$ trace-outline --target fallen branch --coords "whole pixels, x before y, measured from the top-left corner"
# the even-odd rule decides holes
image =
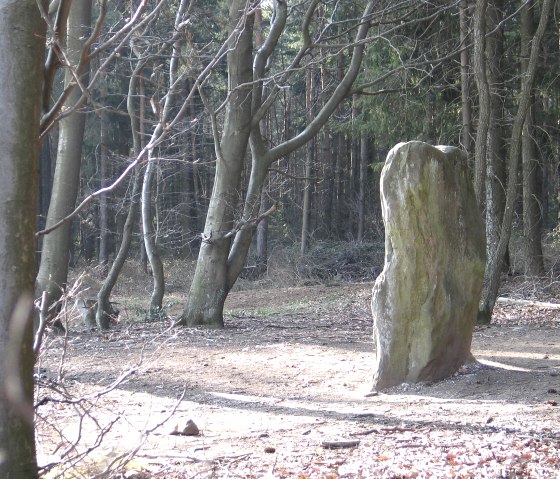
[[[552,309],[560,309],[560,304],[558,303],[543,302],[539,301],[518,299],[506,297],[499,297],[496,302],[504,304],[516,304],[528,306],[535,306],[543,308]]]
[[[351,448],[356,447],[360,444],[360,440],[344,440],[340,441],[326,441],[322,442],[322,447],[326,449],[334,449]]]

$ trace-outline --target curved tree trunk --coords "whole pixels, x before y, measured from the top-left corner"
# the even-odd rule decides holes
[[[35,0],[0,0],[0,103],[2,126],[0,133],[1,154],[0,197],[0,263],[0,390],[0,477],[14,479],[33,479],[38,477],[35,449],[33,417],[33,332],[31,316],[35,270],[35,235],[37,204],[39,147],[38,140],[45,30]],[[20,306],[19,315],[15,309],[19,302]]]
[[[150,153],[144,176],[142,185],[141,204],[143,235],[144,243],[148,261],[151,267],[153,279],[153,288],[148,310],[147,317],[150,320],[158,319],[162,313],[162,304],[165,290],[165,286],[163,264],[157,248],[157,233],[153,221],[152,198],[152,194],[156,170],[156,166],[155,161]]]
[[[110,301],[111,293],[117,281],[129,253],[133,230],[139,213],[140,195],[143,175],[137,169],[135,173],[127,217],[123,229],[120,247],[105,279],[98,293],[97,298],[96,323],[99,329],[105,330],[109,328],[110,316],[113,311]],[[140,60],[130,77],[127,99],[127,108],[131,123],[134,156],[139,156],[143,146],[142,134],[143,112],[144,97],[140,94],[140,117],[137,117],[134,102],[137,84],[145,62]]]
[[[79,188],[82,147],[86,118],[85,114],[77,111],[60,121],[59,130],[59,141],[50,206],[47,218],[47,228],[66,216],[74,209]],[[50,304],[57,301],[66,287],[69,262],[72,222],[66,222],[43,238],[40,268],[37,277],[36,292],[39,297],[43,291],[47,291]],[[68,21],[67,45],[68,57],[73,67],[80,63],[84,41],[87,39],[91,22],[91,0],[74,0]],[[66,104],[70,107],[74,105],[83,92],[75,87]],[[88,66],[76,72],[84,83],[87,74]],[[73,76],[68,71],[65,78],[66,85],[73,80]]]
[[[157,248],[157,234],[153,223],[152,204],[152,194],[154,183],[157,178],[156,162],[153,147],[149,151],[142,187],[141,206],[143,234],[146,255],[151,267],[153,278],[153,288],[147,315],[147,319],[159,319],[163,313],[162,305],[165,289],[165,285],[163,264]],[[174,105],[180,80],[185,78],[186,71],[179,78],[178,74],[181,43],[179,39],[174,42],[169,69],[169,88],[160,118],[152,134],[151,143],[160,136],[171,116],[171,112]],[[174,27],[178,32],[190,0],[181,0],[176,13]]]

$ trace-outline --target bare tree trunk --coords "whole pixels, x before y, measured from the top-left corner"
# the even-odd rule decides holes
[[[35,235],[37,207],[39,145],[38,138],[41,104],[45,27],[34,0],[0,0],[0,98],[0,111],[2,122],[0,133],[1,154],[0,197],[0,268],[0,395],[0,477],[12,479],[33,479],[38,477],[34,437],[33,384],[33,367],[34,363],[32,315],[33,291],[35,272]]]
[[[201,247],[186,307],[179,324],[190,325],[205,325],[215,327],[223,327],[223,306],[230,287],[227,280],[228,270],[227,261],[232,237],[226,235],[232,230],[235,210],[238,203],[238,195],[251,126],[251,101],[252,61],[253,16],[246,16],[244,9],[246,4],[245,0],[231,0],[229,9],[230,27],[229,49],[227,57],[228,63],[228,79],[230,98],[226,111],[221,140],[217,137],[218,133],[214,118],[213,130],[215,135],[216,163],[215,179],[207,215]]]
[[[462,125],[461,140],[463,148],[467,154],[468,161],[471,162],[473,153],[473,127],[472,114],[470,70],[470,65],[469,50],[465,47],[468,43],[469,36],[470,10],[470,0],[461,0],[460,5],[460,37],[463,48],[460,58],[461,64],[461,73]]]
[[[162,316],[162,304],[165,291],[164,268],[157,247],[157,236],[153,221],[157,221],[157,213],[155,220],[152,208],[152,195],[154,184],[157,179],[157,161],[154,156],[154,147],[148,151],[148,158],[142,186],[141,207],[144,244],[153,275],[153,288],[147,315],[147,319],[156,319]],[[161,114],[157,124],[152,134],[152,140],[159,137],[170,118],[172,109],[175,105],[175,98],[179,89],[178,78],[181,40],[177,39],[174,43],[169,68],[169,87]],[[190,0],[181,0],[175,18],[174,27],[178,32]]]
[[[554,0],[543,0],[539,24],[532,39],[528,65],[519,96],[519,106],[513,123],[509,157],[508,180],[506,194],[506,203],[497,252],[495,258],[491,259],[487,267],[489,280],[488,285],[484,288],[480,305],[478,319],[480,323],[489,323],[498,293],[502,268],[502,263],[506,253],[510,237],[517,193],[518,167],[521,154],[522,133],[526,115],[531,103],[531,97],[537,66],[540,45],[545,32],[548,21],[551,15]]]
[[[475,145],[475,169],[474,180],[475,194],[481,211],[484,201],[485,192],[484,192],[486,173],[487,151],[488,132],[490,121],[490,92],[486,69],[485,45],[487,5],[487,0],[476,0],[475,6],[473,40],[474,46],[473,57],[474,73],[478,90],[479,98],[478,109],[479,115],[478,126]]]
[[[149,158],[144,175],[142,187],[141,204],[143,235],[145,249],[148,261],[150,265],[153,279],[153,288],[147,313],[147,319],[152,320],[156,319],[161,316],[163,299],[165,291],[165,285],[163,265],[157,247],[157,236],[154,217],[152,201],[152,195],[154,187],[157,165],[150,152]]]
[[[139,141],[141,149],[144,148],[146,141],[146,116],[145,111],[146,99],[144,79],[141,75],[138,82],[139,84],[139,96],[140,100],[139,111]],[[141,217],[140,219],[139,228],[141,233],[140,248],[140,262],[145,273],[148,273],[148,259],[145,246],[144,237],[144,230]]]
[[[524,253],[525,273],[529,275],[540,276],[544,274],[544,267],[542,245],[542,226],[541,197],[539,189],[539,180],[542,170],[536,143],[534,137],[535,132],[534,123],[535,96],[533,92],[530,106],[524,124],[522,136],[523,212],[524,244]],[[535,0],[530,0],[526,7],[521,11],[521,65],[522,75],[527,71],[530,52],[530,42],[534,32],[534,11],[536,4]]]
[[[269,231],[268,217],[264,217],[262,221],[260,221],[257,227],[256,250],[256,259],[257,273],[259,276],[266,272],[268,261],[268,229]],[[259,212],[259,216],[263,215],[272,207],[265,188],[263,188],[263,192],[261,198],[261,207]]]
[[[82,148],[86,116],[78,111],[60,121],[58,150],[50,205],[47,220],[47,228],[66,216],[74,209],[79,187]],[[40,268],[37,277],[37,295],[47,290],[50,303],[56,302],[65,288],[67,282],[71,236],[71,222],[67,222],[44,237]],[[68,21],[67,56],[73,68],[80,62],[84,42],[88,37],[91,21],[92,0],[75,0],[72,5]],[[83,92],[75,87],[67,102],[68,107],[74,105]],[[87,77],[88,66],[76,72],[84,83]],[[72,74],[67,71],[65,79],[66,84],[74,80]]]
[[[110,128],[108,114],[106,109],[102,108],[100,112],[100,138],[99,161],[99,166],[100,186],[104,187],[108,185],[109,181],[109,129]],[[99,203],[99,241],[98,260],[101,265],[107,265],[109,258],[109,204],[107,194],[100,196]],[[106,99],[106,87],[104,84],[103,89],[103,95]]]
[[[503,69],[504,65],[503,54],[503,31],[499,26],[503,16],[503,0],[490,0],[487,11],[487,28],[494,32],[486,40],[486,49],[487,63],[486,68],[489,85],[490,97],[489,111],[490,119],[488,130],[486,184],[486,234],[488,263],[495,256],[500,238],[500,228],[503,218],[505,203],[506,166],[506,150],[504,128],[504,88]]]
[[[97,297],[96,322],[99,329],[104,330],[110,327],[110,316],[113,311],[110,301],[111,293],[118,279],[129,253],[134,227],[139,213],[140,197],[143,176],[139,171],[135,171],[128,212],[124,226],[120,245],[114,260],[104,281],[99,290]],[[143,68],[143,62],[141,59],[132,73],[129,83],[129,89],[127,97],[127,108],[131,123],[134,156],[138,157],[143,146],[140,123],[144,121],[142,116],[137,117],[134,102],[136,96],[137,84]],[[140,95],[140,105],[144,104],[144,98]]]
[[[367,168],[369,157],[369,138],[366,132],[362,131],[360,139],[360,153],[359,176],[358,201],[358,223],[357,240],[360,242],[364,241],[365,233],[365,197],[367,173]]]
[[[313,164],[315,160],[315,146],[313,140],[306,145],[306,151],[304,171],[304,181],[302,205],[302,222],[301,237],[300,254],[305,255],[309,249],[311,212],[312,182],[311,178],[313,169]],[[308,122],[313,118],[314,78],[314,73],[312,69],[306,70],[306,100],[305,102]]]

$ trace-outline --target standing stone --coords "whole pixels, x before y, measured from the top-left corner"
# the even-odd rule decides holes
[[[397,144],[389,153],[381,175],[381,192],[382,210],[385,227],[385,265],[373,288],[372,308],[376,341],[376,365],[373,389],[378,390],[404,383],[439,380],[451,375],[467,362],[473,360],[470,352],[473,329],[476,321],[485,265],[485,230],[468,173],[466,155],[458,148],[443,146],[434,147],[419,141]]]

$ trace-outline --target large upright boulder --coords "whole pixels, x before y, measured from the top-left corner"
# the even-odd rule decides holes
[[[385,226],[385,266],[373,289],[372,308],[377,349],[373,388],[378,390],[404,383],[439,380],[451,375],[472,358],[470,351],[473,330],[476,320],[485,266],[485,230],[468,173],[466,155],[458,148],[442,146],[435,147],[419,141],[398,144],[389,152],[381,176],[381,195],[383,218]]]

